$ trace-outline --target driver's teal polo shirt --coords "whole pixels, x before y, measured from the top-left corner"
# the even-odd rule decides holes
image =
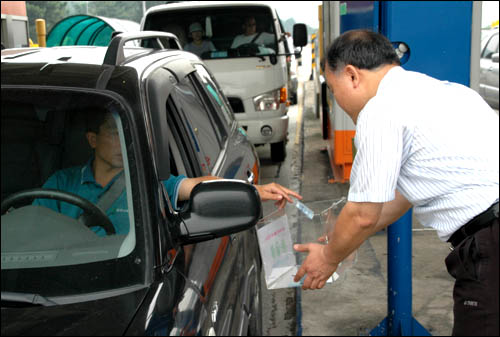
[[[74,167],[65,169],[58,171],[49,178],[43,186],[43,188],[60,190],[76,194],[95,204],[104,193],[109,190],[112,185],[115,181],[123,172],[117,175],[107,186],[103,187],[96,182],[92,170],[92,166],[93,158],[85,166]],[[125,189],[117,199],[105,212],[114,226],[117,234],[128,234],[129,230],[129,219],[126,190]],[[33,204],[43,206],[76,219],[83,213],[83,210],[77,206],[68,203],[50,199],[36,199]],[[177,201],[180,184],[186,177],[182,175],[178,176],[171,175],[169,179],[163,182],[174,208],[177,209]],[[105,230],[101,227],[90,227],[96,233],[101,236],[106,236]]]

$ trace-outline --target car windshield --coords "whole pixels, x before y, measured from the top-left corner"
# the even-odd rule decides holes
[[[267,6],[240,6],[228,7],[219,8],[206,7],[200,8],[189,8],[166,10],[153,13],[148,16],[144,25],[144,30],[153,30],[170,32],[178,37],[184,50],[192,52],[204,59],[222,59],[259,56],[277,54],[277,41],[272,12]]]
[[[485,47],[483,49],[481,56],[481,58],[491,59],[494,53],[498,53],[499,41],[499,37],[498,32],[491,34],[491,38],[489,38],[485,41],[486,43]]]
[[[2,200],[1,231],[1,277],[2,299],[5,293],[35,294],[48,298],[67,297],[123,289],[144,284],[143,235],[134,224],[134,214],[129,167],[132,155],[127,153],[124,114],[119,104],[109,98],[94,94],[68,91],[9,88],[2,87],[1,123],[1,184]]]

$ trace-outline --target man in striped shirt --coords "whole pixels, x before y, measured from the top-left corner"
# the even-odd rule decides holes
[[[351,182],[347,203],[341,212],[327,246],[313,243],[294,246],[297,251],[309,253],[295,277],[296,282],[307,274],[302,289],[320,289],[337,268],[338,264],[372,235],[394,222],[413,206],[416,218],[424,225],[436,229],[440,239],[451,243],[454,249],[446,259],[447,270],[456,279],[454,291],[454,335],[498,335],[499,283],[498,203],[499,195],[499,117],[475,91],[458,84],[440,81],[420,73],[406,71],[402,68],[392,45],[383,35],[364,30],[346,32],[336,39],[328,51],[325,73],[328,85],[337,102],[356,124],[355,142],[357,151],[350,178]]]

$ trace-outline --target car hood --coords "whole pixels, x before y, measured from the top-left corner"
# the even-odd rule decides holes
[[[30,307],[26,308],[19,308],[1,307],[1,335],[123,335],[135,315],[149,288],[144,288],[139,290],[122,295],[99,300],[63,305]]]

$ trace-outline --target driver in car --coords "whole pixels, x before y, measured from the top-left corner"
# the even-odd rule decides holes
[[[234,39],[232,44],[230,48],[233,49],[246,44],[268,45],[274,43],[275,39],[274,35],[266,32],[261,32],[257,33],[257,25],[255,17],[251,16],[250,17],[246,17],[242,26],[243,30],[243,34],[237,35]]]
[[[117,126],[111,113],[96,110],[87,112],[87,130],[86,137],[89,144],[94,150],[94,154],[85,165],[63,169],[56,172],[44,183],[43,188],[60,190],[76,194],[101,207],[115,227],[116,234],[127,234],[129,230],[129,223],[127,201],[124,179],[123,160]],[[183,175],[176,176],[170,175],[169,179],[163,182],[174,208],[178,209],[177,200],[183,201],[189,199],[192,189],[199,183],[203,181],[220,179],[219,177],[211,176],[188,178]],[[277,207],[283,208],[287,202],[293,202],[290,196],[301,199],[300,195],[276,183],[272,183],[264,185],[255,185],[262,201],[275,200]],[[34,205],[44,206],[73,218],[78,219],[84,211],[77,206],[56,200],[39,198],[34,201]],[[105,236],[106,232],[101,226],[90,227],[98,236]]]

